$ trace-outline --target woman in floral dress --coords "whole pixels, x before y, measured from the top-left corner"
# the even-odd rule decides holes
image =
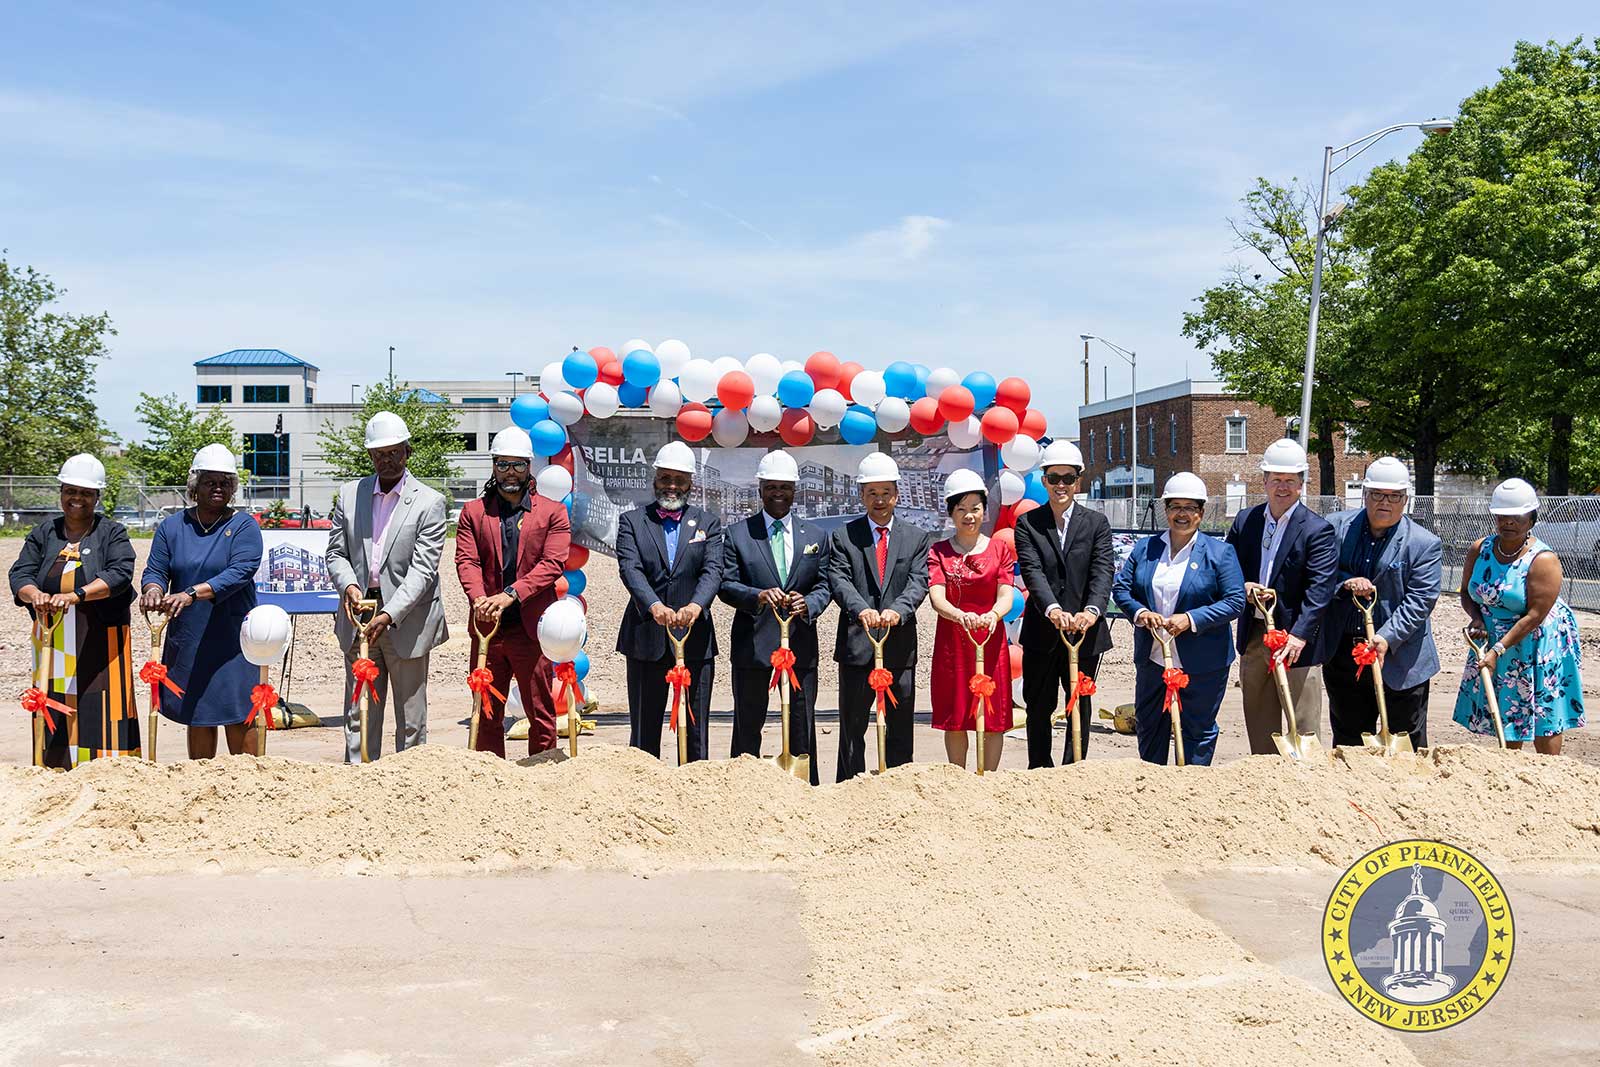
[[[1494,680],[1507,748],[1520,748],[1531,739],[1539,753],[1559,754],[1564,730],[1584,726],[1579,633],[1574,613],[1559,596],[1563,573],[1556,553],[1530,533],[1537,519],[1537,498],[1532,486],[1518,478],[1497,486],[1491,504],[1497,533],[1476,542],[1465,556],[1459,597],[1478,639],[1493,642],[1483,661]],[[1477,733],[1493,735],[1476,653],[1469,653],[1454,716],[1455,721]]]

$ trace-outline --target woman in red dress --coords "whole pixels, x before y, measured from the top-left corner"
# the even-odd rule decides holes
[[[985,714],[985,771],[999,768],[1004,732],[1012,728],[1011,678],[1007,636],[1002,621],[1012,604],[1015,555],[1011,546],[982,534],[987,496],[981,476],[968,468],[953,472],[946,480],[944,496],[956,530],[951,538],[935,543],[929,551],[930,599],[938,616],[931,674],[932,725],[943,732],[948,761],[965,769],[969,744],[968,733],[976,729],[975,700],[970,683],[976,671],[976,648],[969,636],[987,637],[984,643],[984,673],[995,683]]]

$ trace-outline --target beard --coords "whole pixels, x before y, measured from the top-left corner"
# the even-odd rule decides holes
[[[687,505],[687,495],[677,495],[658,492],[655,497],[655,503],[662,509],[668,511],[680,511]]]

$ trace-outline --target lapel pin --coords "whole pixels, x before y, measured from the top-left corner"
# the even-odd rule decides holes
[[[696,521],[692,519],[687,520],[687,525],[692,528],[696,526]]]

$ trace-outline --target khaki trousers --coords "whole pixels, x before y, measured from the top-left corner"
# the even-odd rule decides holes
[[[1272,740],[1273,733],[1284,733],[1285,720],[1270,662],[1270,655],[1264,647],[1261,628],[1256,629],[1240,659],[1240,679],[1246,728],[1252,754],[1275,754],[1277,750]],[[1287,672],[1289,689],[1295,709],[1297,731],[1302,734],[1316,736],[1320,729],[1323,707],[1323,692],[1320,667],[1291,667]]]

